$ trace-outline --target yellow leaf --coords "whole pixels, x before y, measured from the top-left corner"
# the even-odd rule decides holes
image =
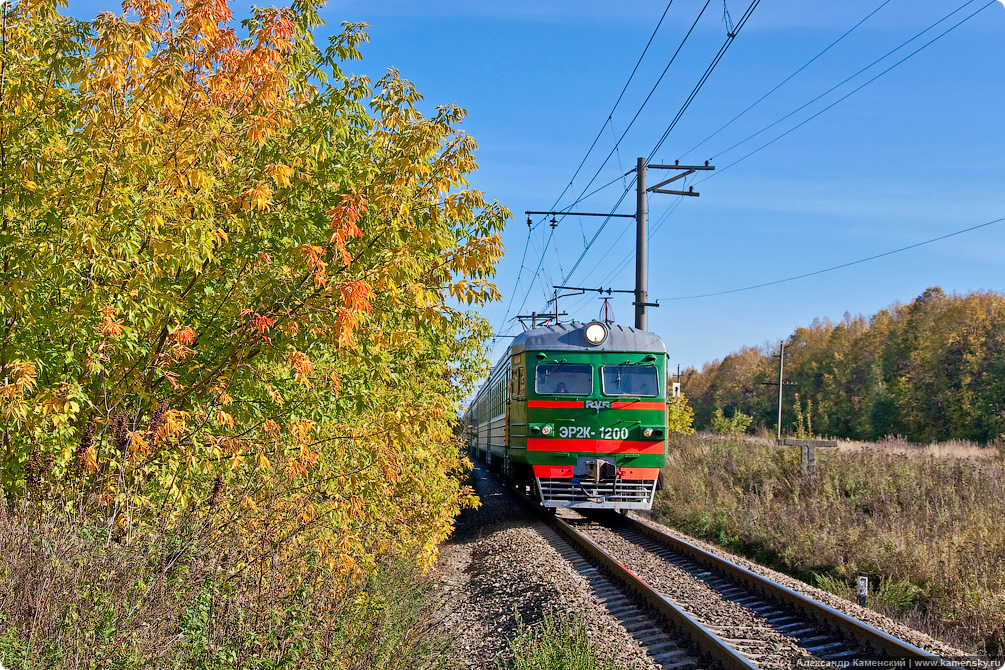
[[[257,465],[260,469],[265,470],[271,470],[271,464],[267,457],[262,453],[257,454]]]

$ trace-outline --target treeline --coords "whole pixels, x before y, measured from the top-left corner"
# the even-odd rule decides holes
[[[870,441],[894,434],[918,442],[954,439],[988,442],[1005,432],[1005,296],[992,292],[947,295],[940,287],[930,288],[908,305],[894,304],[869,318],[846,315],[839,324],[817,319],[808,327],[797,329],[785,342],[785,381],[795,383],[785,388],[782,416],[782,434],[807,433]],[[710,428],[719,409],[727,417],[740,412],[754,418],[753,425],[773,429],[777,424],[777,386],[778,366],[778,346],[747,347],[722,359],[686,373],[684,390],[694,405],[697,427]]]

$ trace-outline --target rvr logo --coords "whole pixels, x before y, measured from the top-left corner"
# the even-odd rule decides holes
[[[586,401],[585,407],[590,409],[594,409],[598,411],[602,409],[611,409],[611,401]]]

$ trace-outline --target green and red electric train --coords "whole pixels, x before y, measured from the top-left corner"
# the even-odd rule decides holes
[[[468,450],[513,485],[531,486],[545,507],[603,508],[622,510],[651,508],[666,453],[667,353],[664,341],[652,332],[598,322],[538,327],[516,336],[461,419],[467,428]]]

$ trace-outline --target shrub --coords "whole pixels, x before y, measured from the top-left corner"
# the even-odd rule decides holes
[[[612,667],[610,663],[599,658],[588,637],[584,617],[579,615],[572,619],[557,616],[551,612],[547,612],[537,626],[526,626],[517,612],[518,634],[508,645],[513,658],[497,665],[502,670],[606,670]]]
[[[693,427],[694,415],[694,411],[688,402],[682,392],[679,396],[670,398],[667,405],[667,416],[668,432],[672,433],[691,434],[695,432]]]
[[[720,435],[739,435],[745,433],[747,429],[752,421],[751,417],[737,410],[730,418],[725,417],[721,408],[716,408],[713,417],[712,424],[713,432]]]

